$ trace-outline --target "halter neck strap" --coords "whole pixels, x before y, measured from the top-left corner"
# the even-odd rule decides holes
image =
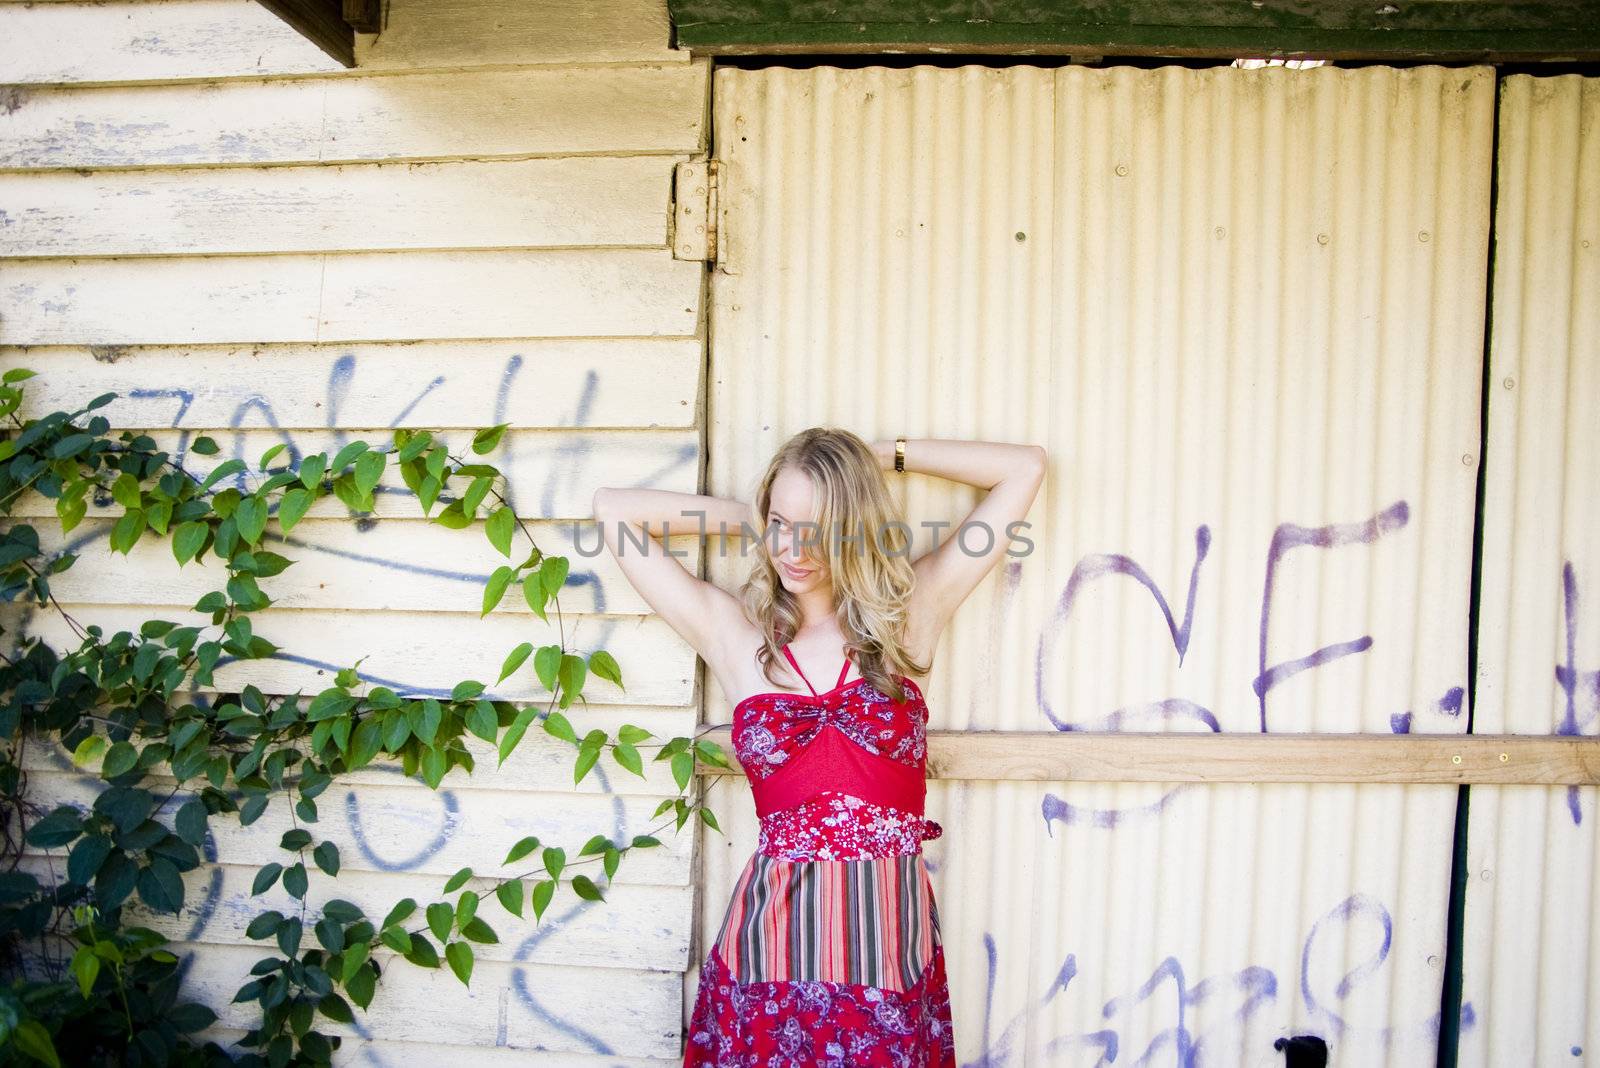
[[[787,643],[781,649],[811,692],[813,696],[819,696],[803,671],[789,648]],[[851,660],[847,653],[834,689],[838,689],[842,686],[849,671]]]

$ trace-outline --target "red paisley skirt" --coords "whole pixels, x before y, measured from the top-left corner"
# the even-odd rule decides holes
[[[895,1068],[956,1068],[953,1031],[937,908],[921,852],[843,860],[791,860],[756,852],[735,885],[719,934],[702,967],[684,1054],[685,1068],[849,1068],[880,1065]]]

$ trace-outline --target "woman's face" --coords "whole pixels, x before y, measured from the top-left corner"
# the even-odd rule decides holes
[[[814,487],[809,477],[795,467],[784,467],[772,483],[767,522],[774,535],[769,543],[774,565],[785,588],[796,594],[829,585],[832,581],[820,541],[822,533],[816,525],[817,506]]]

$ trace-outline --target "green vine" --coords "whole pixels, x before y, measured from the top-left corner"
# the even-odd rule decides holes
[[[0,513],[8,517],[29,488],[52,500],[64,534],[84,520],[91,496],[121,505],[108,544],[125,555],[145,536],[166,538],[180,567],[211,555],[223,565],[227,581],[195,602],[209,628],[153,619],[110,636],[73,618],[52,595],[49,581],[77,560],[70,551],[45,559],[35,527],[16,522],[0,533],[0,597],[57,611],[81,644],[63,655],[38,640],[22,641],[0,668],[0,799],[4,805],[7,862],[0,874],[0,926],[8,982],[0,990],[0,1062],[87,1065],[327,1064],[342,1039],[315,1029],[319,1017],[346,1025],[372,1004],[385,969],[394,961],[449,970],[469,984],[477,945],[499,941],[479,907],[489,896],[512,917],[542,919],[564,880],[580,900],[599,902],[628,852],[658,846],[667,821],[679,831],[695,816],[720,831],[702,793],[689,797],[697,759],[729,769],[721,748],[704,738],[676,737],[650,745],[651,732],[631,724],[578,736],[562,710],[581,700],[590,675],[624,689],[621,667],[604,649],[583,656],[568,650],[559,599],[568,577],[568,559],[544,554],[504,497],[505,475],[485,461],[457,456],[428,430],[398,429],[385,449],[361,441],[273,468],[285,443],[267,449],[256,467],[262,481],[249,491],[220,483],[250,474],[243,459],[226,459],[200,478],[143,435],[117,434],[96,411],[117,395],[105,393],[78,410],[20,420],[28,368],[10,368],[0,378]],[[551,698],[525,707],[486,698],[484,682],[462,679],[445,699],[364,685],[357,660],[315,695],[268,695],[254,685],[191,702],[179,690],[212,690],[219,661],[271,658],[280,648],[254,632],[251,616],[274,603],[261,585],[294,563],[268,547],[270,526],[287,535],[329,493],[357,515],[374,511],[375,492],[391,462],[430,519],[455,530],[483,523],[484,536],[510,562],[519,534],[530,546],[521,563],[498,566],[485,584],[480,619],[500,605],[514,585],[543,624],[554,606],[557,643],[522,642],[505,656],[497,686],[528,664]],[[528,836],[511,846],[501,867],[527,862],[483,893],[463,888],[477,873],[467,866],[448,878],[437,901],[400,900],[378,922],[350,902],[331,897],[315,910],[307,900],[314,872],[335,880],[342,864],[336,843],[316,838],[317,798],[339,776],[387,757],[435,790],[453,768],[474,769],[467,733],[494,745],[502,765],[537,719],[546,732],[575,746],[574,785],[582,782],[608,749],[617,766],[645,778],[643,749],[657,748],[679,787],[653,814],[671,818],[624,843],[596,833],[570,860],[564,847]],[[259,1004],[260,1022],[240,1040],[240,1058],[192,1036],[217,1022],[211,1008],[180,1001],[179,960],[157,931],[123,924],[122,908],[135,897],[154,912],[178,914],[185,900],[182,873],[196,868],[213,816],[254,824],[281,794],[293,824],[278,843],[285,856],[259,866],[251,889],[258,897],[279,884],[300,904],[290,915],[265,909],[245,929],[249,939],[273,943],[278,953],[259,959],[233,1000]],[[35,736],[58,742],[105,783],[86,812],[66,803],[42,813],[27,800],[23,748]],[[24,848],[66,851],[65,876],[44,882],[18,865]],[[470,447],[478,458],[497,449],[507,423],[476,431]],[[156,818],[181,789],[190,794],[166,824]],[[217,442],[202,435],[189,451],[215,456]],[[605,875],[574,871],[596,862]]]

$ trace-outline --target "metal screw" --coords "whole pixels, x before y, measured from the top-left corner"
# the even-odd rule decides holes
[[[1321,245],[1327,245],[1330,239],[1328,233],[1319,233],[1317,236],[1317,242]]]
[[[1419,232],[1418,237],[1419,242],[1427,243],[1430,239],[1430,235],[1428,231],[1424,230]]]
[[[1507,376],[1503,381],[1504,388],[1509,390],[1515,388],[1515,380],[1513,376]]]
[[[1470,454],[1464,454],[1462,458],[1462,463],[1466,466],[1471,466],[1474,461],[1474,457]]]
[[[1119,176],[1125,176],[1128,172],[1128,168],[1126,164],[1118,163],[1115,168],[1115,173]]]

